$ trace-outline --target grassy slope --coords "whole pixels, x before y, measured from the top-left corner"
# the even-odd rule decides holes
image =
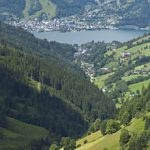
[[[112,72],[113,73],[109,73],[105,75],[99,76],[101,77],[96,77],[94,81],[94,84],[98,86],[99,88],[103,88],[104,87],[104,83],[107,78],[114,73]]]
[[[44,138],[48,135],[48,130],[44,129],[44,128],[28,124],[25,123],[12,118],[8,118],[8,127],[6,128],[0,128],[0,133],[2,133],[3,137],[1,141],[0,142],[0,149],[6,149],[11,147],[13,148],[17,148],[21,146],[27,147],[32,140],[36,140]]]
[[[26,0],[26,6],[23,12],[24,16],[25,16],[25,19],[29,20],[27,19],[32,19],[36,17],[41,15],[43,12],[47,14],[48,18],[49,19],[53,18],[56,14],[56,5],[51,2],[52,1],[46,0],[39,0],[39,2],[40,2],[42,6],[42,10],[36,12],[33,16],[29,16],[28,11],[30,7],[31,3],[31,0]]]
[[[150,44],[149,42],[142,44],[138,45],[134,45],[138,42],[141,42],[143,40],[147,41],[148,40],[150,36],[144,36],[146,37],[139,38],[139,39],[134,41],[133,44],[134,46],[131,48],[127,49],[127,46],[124,46],[115,50],[115,52],[114,56],[114,60],[105,65],[105,67],[109,67],[117,69],[117,66],[119,58],[121,57],[123,52],[130,52],[131,54],[131,60],[134,64],[134,59],[138,57],[139,56],[150,56]],[[107,74],[106,74],[95,78],[95,82],[94,83],[100,88],[106,87],[104,85],[105,80],[114,72],[112,72]],[[137,89],[141,90],[144,85],[146,87],[150,81],[150,79],[142,82],[141,82],[129,85],[129,91],[135,92]],[[142,76],[147,76],[145,75],[133,74],[129,76],[128,76],[126,72],[122,78],[122,79],[126,81],[129,81],[135,78]],[[133,71],[142,69],[149,70],[150,70],[150,63],[145,63],[147,64],[143,65],[136,66],[134,70],[129,70],[133,72],[135,72]],[[107,51],[106,53],[107,55],[111,55],[114,51]],[[129,94],[129,92],[126,93],[128,94],[127,97]],[[124,62],[125,64],[127,63],[125,62]]]
[[[48,18],[49,19],[53,18],[56,14],[56,5],[51,2],[47,0],[39,0],[41,4],[43,9],[35,14],[35,16],[39,16],[42,12],[45,12],[47,14]]]
[[[84,141],[88,141],[88,143],[94,142],[96,140],[102,137],[102,135],[100,131],[93,133],[80,139],[77,141],[77,145],[80,145],[78,144],[84,145]]]
[[[24,16],[26,19],[29,19],[29,16],[28,11],[30,7],[31,3],[31,1],[30,0],[26,0],[25,10],[24,8],[23,12]]]
[[[146,88],[147,88],[149,83],[150,83],[150,79],[148,80],[146,80],[142,82],[137,82],[139,83],[132,84],[129,86],[129,90],[133,91],[131,92],[136,92],[136,90],[137,90],[141,89],[140,90],[144,87],[143,86]]]
[[[3,137],[1,141],[0,139],[0,150],[8,149],[13,148],[17,148],[21,146],[22,147],[26,147],[28,148],[30,142],[34,140],[39,140],[47,137],[49,131],[47,129],[37,126],[25,123],[21,121],[17,120],[13,118],[8,117],[7,120],[8,123],[7,128],[0,128],[0,135],[2,132]],[[39,91],[41,85],[35,81],[31,80],[33,81],[29,81],[29,86],[33,87],[34,89]],[[2,95],[0,98],[0,100],[4,98]]]
[[[75,150],[104,150],[102,149],[107,148],[109,150],[118,150],[120,149],[119,142],[121,130],[119,130],[119,131],[115,133],[110,135],[106,135],[102,137],[101,136],[100,131],[97,132],[93,134],[91,138],[91,136],[91,135],[83,138],[78,141],[77,140],[77,144],[81,141],[83,141],[85,139],[90,139],[90,138],[92,139],[93,142],[89,141],[87,144],[83,145]],[[130,125],[127,127],[126,128],[132,133],[141,134],[144,129],[145,121],[144,122],[142,118],[138,119],[134,119],[132,120]],[[99,133],[99,137],[97,140],[98,135]]]
[[[99,133],[99,138],[97,138],[98,132],[93,134],[91,138],[91,140],[89,140],[87,144],[83,145],[81,143],[86,139],[90,139],[90,136],[85,137],[76,142],[78,145],[79,141],[83,141],[80,143],[82,146],[76,149],[79,150],[102,150],[105,148],[107,148],[109,150],[120,150],[119,141],[121,130],[119,130],[119,131],[111,135],[106,135],[102,137],[101,136]],[[138,56],[139,55],[150,56],[150,43],[144,43],[146,44],[136,45],[131,48],[126,50],[126,48],[128,47],[124,46],[116,50],[115,53],[114,58],[115,58],[113,62],[109,62],[109,64],[106,64],[106,67],[116,67],[118,62],[118,59],[122,56],[122,52],[126,51],[131,53],[132,54],[131,59],[132,60]],[[144,129],[145,122],[144,122],[142,118],[138,119],[133,119],[130,125],[126,127],[131,133],[141,134]],[[147,88],[149,81],[150,83],[150,79],[144,81],[129,85],[129,91],[135,92],[137,89],[141,90],[143,86]],[[98,77],[96,77],[94,82],[99,88],[103,88],[104,86],[104,84],[105,80],[114,72],[112,72]],[[126,73],[122,78],[123,80],[128,81],[129,81],[140,76],[142,75],[133,74],[129,76],[128,77]],[[147,63],[145,68],[145,65],[142,65],[136,66],[134,70],[131,71],[143,69],[150,69],[150,63]],[[148,36],[137,40],[137,42],[141,42],[142,40],[146,40],[150,37]],[[110,55],[111,55],[113,51],[109,51],[105,54]],[[135,40],[133,44],[137,44]],[[127,97],[129,94],[129,92],[127,92],[128,95],[126,95]],[[148,46],[147,47],[147,48],[144,47]]]

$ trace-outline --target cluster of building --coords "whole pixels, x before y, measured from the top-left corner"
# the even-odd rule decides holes
[[[150,75],[150,70],[146,69],[138,69],[140,70],[136,70],[135,69],[134,74],[137,74],[140,75],[138,74],[143,75]]]
[[[22,27],[27,30],[32,31],[42,32],[43,31],[47,32],[52,31],[60,31],[64,32],[71,31],[90,30],[95,30],[115,28],[114,27],[118,19],[118,17],[113,15],[106,16],[106,14],[102,12],[101,13],[101,9],[95,9],[93,10],[89,10],[85,11],[85,13],[81,15],[73,15],[68,17],[60,18],[61,19],[57,18],[52,20],[39,20],[38,18],[34,18],[36,19],[25,21],[27,20],[22,20],[13,18],[13,21],[12,19],[8,19],[7,22],[8,23],[12,25]],[[96,18],[97,17],[99,18]]]
[[[81,68],[85,73],[85,74],[91,78],[92,80],[95,74],[95,72],[94,65],[92,64],[87,63],[83,61],[81,61]]]
[[[7,23],[17,27],[18,26],[24,28],[24,29],[29,31],[44,32],[56,31],[67,32],[72,31],[89,30],[97,30],[109,28],[114,28],[111,26],[107,26],[103,24],[99,21],[95,22],[89,22],[82,20],[75,16],[73,16],[69,17],[60,19],[55,19],[51,21],[47,20],[45,20],[39,21],[38,19],[30,20],[27,21],[23,20],[15,21],[17,20],[11,21],[7,21]]]

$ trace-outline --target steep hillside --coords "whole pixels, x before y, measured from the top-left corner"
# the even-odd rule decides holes
[[[33,146],[33,144],[38,141],[39,143],[43,141],[42,140],[46,139],[46,138],[48,135],[49,131],[44,128],[38,126],[27,124],[21,121],[19,121],[15,119],[11,118],[7,118],[7,128],[1,127],[0,128],[0,136],[1,134],[0,141],[0,148],[1,150],[6,149],[11,149],[15,150],[24,149],[30,149],[31,142]]]
[[[82,139],[78,141],[77,140],[77,144],[81,143],[81,146],[75,150],[102,150],[106,149],[111,150],[120,150],[121,146],[120,148],[120,141],[119,143],[120,139],[121,131],[122,129],[120,130],[115,133],[108,135],[106,135],[102,136],[100,132],[101,131],[98,131],[94,133],[90,134],[92,135],[87,136]],[[141,118],[137,119],[134,118],[131,122],[130,125],[125,127],[125,129],[127,129],[130,133],[131,134],[137,134],[139,136],[144,130],[145,122],[146,121]],[[84,142],[86,139],[87,141],[87,142],[85,145]],[[84,140],[83,142],[81,141]]]
[[[44,41],[37,39],[31,34],[21,29],[17,29],[4,24],[0,24],[1,31],[0,34],[0,126],[3,137],[0,141],[0,148],[3,149],[6,145],[6,140],[12,141],[8,149],[11,149],[12,146],[14,150],[21,149],[30,149],[20,145],[25,138],[24,144],[30,143],[29,148],[34,147],[36,150],[39,145],[44,147],[55,141],[59,141],[62,136],[69,136],[75,138],[83,134],[86,130],[90,121],[94,120],[99,117],[102,119],[113,117],[115,110],[114,102],[107,97],[87,79],[85,77],[83,73],[77,68],[73,66],[67,61],[69,50],[74,50],[71,46],[67,45]],[[23,131],[20,132],[22,125],[19,125],[19,121],[25,125],[33,124],[33,133],[34,131],[34,126],[36,130],[40,129],[45,132],[38,138],[34,137],[29,140]],[[16,141],[21,135],[23,139],[20,142],[16,145],[15,137],[16,135]],[[31,137],[34,136],[30,128],[27,131]],[[9,118],[16,119],[13,125]],[[14,128],[18,125],[18,129]],[[12,135],[12,139],[8,137]],[[64,51],[64,54],[60,51]],[[62,60],[61,57],[61,52],[62,54]]]
[[[0,36],[1,34],[0,39],[4,44],[6,40],[7,45],[14,46],[21,49],[22,51],[22,49],[28,52],[33,52],[41,56],[42,57],[46,57],[51,59],[55,59],[57,60],[58,58],[66,61],[72,62],[74,59],[74,53],[77,51],[70,45],[66,44],[62,44],[55,42],[49,42],[45,39],[46,40],[40,40],[34,37],[33,34],[30,33],[20,28],[15,28],[5,24],[1,23],[0,24]],[[48,57],[51,56],[53,57]]]

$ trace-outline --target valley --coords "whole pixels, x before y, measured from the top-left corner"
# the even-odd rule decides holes
[[[150,0],[46,0],[0,0],[0,150],[150,150],[150,17]]]
[[[41,40],[36,38],[31,34],[20,28],[20,29],[1,23],[0,26],[1,30],[0,43],[0,117],[0,132],[1,136],[0,143],[0,149],[6,149],[21,150],[38,149],[40,150],[46,148],[54,142],[60,143],[61,138],[68,136],[72,138],[76,138],[79,137],[85,133],[88,127],[90,120],[95,120],[98,116],[101,118],[108,118],[112,116],[115,111],[115,106],[113,101],[107,97],[87,79],[82,71],[76,66],[72,62],[74,58],[73,55],[76,51],[71,45],[54,42],[49,42],[46,40]],[[37,130],[41,131],[41,133],[39,137]],[[11,145],[6,145],[7,141]],[[35,129],[35,137],[33,133]],[[32,138],[29,140],[29,135]],[[23,141],[24,145],[21,145]],[[36,136],[37,133],[38,139]]]
[[[80,49],[83,49],[87,51],[81,52],[77,55],[76,56],[76,61],[90,78],[91,78],[91,81],[106,93],[110,94],[115,100],[117,102],[117,106],[119,106],[127,100],[125,99],[130,99],[140,92],[141,91],[143,87],[147,87],[150,81],[150,43],[150,39],[149,35],[143,37],[143,36],[125,43],[114,42],[110,43],[99,42],[83,44]]]

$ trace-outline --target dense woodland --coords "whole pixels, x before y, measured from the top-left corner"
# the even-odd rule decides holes
[[[98,118],[104,119],[113,117],[115,110],[115,106],[112,100],[107,97],[88,80],[82,72],[66,60],[68,58],[72,59],[72,50],[75,50],[69,45],[59,44],[55,42],[48,43],[45,39],[44,41],[36,39],[33,35],[21,29],[17,29],[1,23],[0,26],[0,93],[0,117],[1,115],[0,123],[1,127],[7,128],[7,117],[11,117],[27,123],[43,127],[49,130],[49,140],[45,144],[49,145],[53,143],[53,141],[59,141],[61,137],[69,136],[75,138],[82,135],[87,129],[89,122]]]

